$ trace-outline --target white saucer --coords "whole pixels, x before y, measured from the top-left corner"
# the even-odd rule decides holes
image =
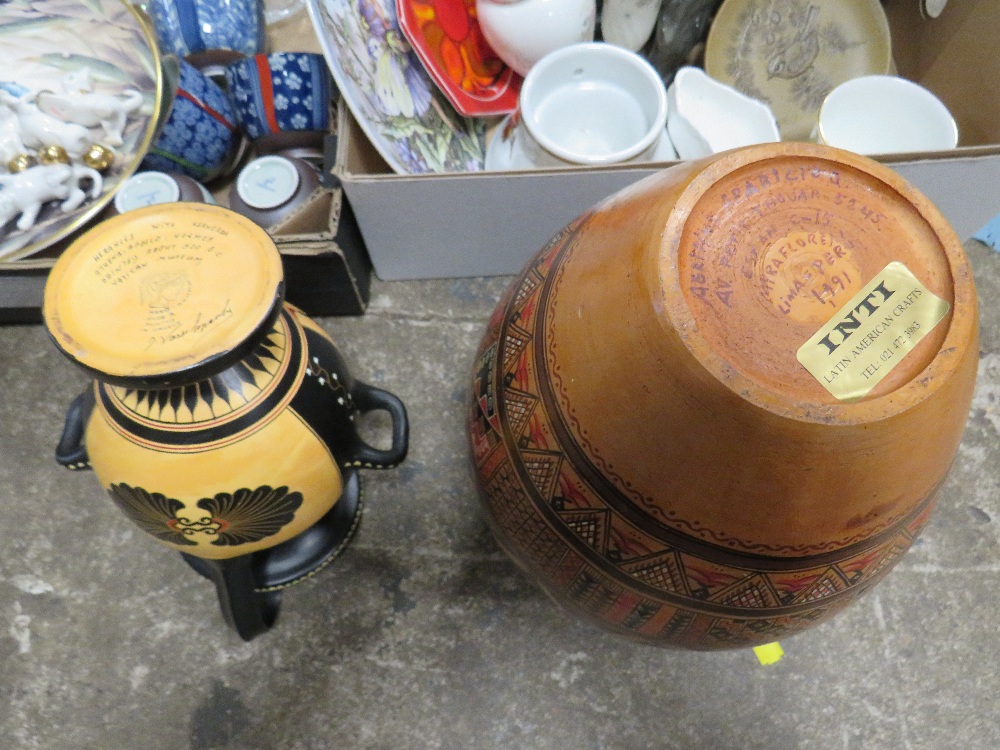
[[[519,129],[514,128],[506,141],[501,135],[508,130],[511,115],[507,115],[497,126],[486,150],[484,164],[484,171],[513,171],[552,168],[556,165],[534,165],[520,142]],[[665,130],[653,149],[645,158],[640,157],[621,163],[626,164],[644,162],[654,163],[676,161],[678,157],[669,135]]]
[[[534,168],[518,143],[518,129],[513,129],[508,139],[503,139],[503,134],[510,129],[510,121],[513,115],[508,113],[496,127],[485,152],[484,165],[484,171],[509,171],[529,169]]]

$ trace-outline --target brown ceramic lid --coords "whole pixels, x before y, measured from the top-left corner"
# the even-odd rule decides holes
[[[128,385],[161,386],[193,381],[242,357],[259,332],[272,323],[283,295],[283,273],[279,254],[269,235],[246,218],[219,206],[188,203],[170,203],[136,209],[103,222],[80,237],[56,260],[45,289],[43,312],[50,335],[67,356],[101,379]]]

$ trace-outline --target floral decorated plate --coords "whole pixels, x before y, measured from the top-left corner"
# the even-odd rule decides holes
[[[783,140],[810,140],[823,99],[837,85],[851,78],[874,73],[887,73],[892,65],[890,35],[887,18],[879,0],[840,0],[834,3],[815,0],[725,0],[713,20],[706,43],[705,70],[709,75],[770,106],[777,120]]]
[[[343,99],[365,133],[391,168],[401,174],[478,171],[483,168],[486,126],[483,120],[462,117],[432,81],[400,29],[396,15],[395,0],[309,0],[309,13],[326,58]]]
[[[503,115],[517,108],[521,77],[501,60],[488,44],[480,28],[476,14],[476,0],[395,0],[401,28],[430,76],[461,114],[471,117]]]
[[[9,0],[0,4],[0,151],[4,157],[0,162],[0,261],[9,262],[37,253],[81,228],[109,202],[122,181],[133,173],[150,145],[164,101],[162,64],[151,27],[126,0]],[[36,165],[17,171],[52,153],[52,146],[67,146],[70,153],[57,157],[71,164]]]

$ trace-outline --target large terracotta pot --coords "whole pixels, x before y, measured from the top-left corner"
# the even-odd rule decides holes
[[[247,219],[227,209],[205,204],[173,203],[138,209],[109,219],[76,240],[58,259],[47,282],[43,310],[48,331],[61,352],[95,378],[91,386],[73,404],[55,457],[71,469],[91,468],[118,508],[154,540],[183,554],[192,566],[216,582],[226,619],[247,638],[271,626],[277,600],[256,601],[255,592],[272,592],[318,571],[349,542],[359,520],[358,468],[390,468],[405,458],[408,438],[406,409],[397,396],[354,379],[333,341],[320,326],[283,299],[284,283],[280,255],[267,233]],[[366,444],[356,429],[356,415],[375,409],[387,410],[392,420],[392,447],[383,451]]]
[[[506,552],[555,599],[596,624],[642,642],[705,649],[758,645],[782,638],[831,617],[880,580],[902,556],[926,522],[961,439],[977,371],[977,300],[962,244],[934,206],[894,172],[868,159],[822,146],[786,143],[752,147],[669,168],[617,194],[566,227],[532,261],[498,304],[475,362],[468,432],[487,519]]]

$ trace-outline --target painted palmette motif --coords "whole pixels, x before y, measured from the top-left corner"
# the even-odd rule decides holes
[[[165,542],[184,545],[197,545],[195,538],[207,538],[211,544],[217,546],[238,545],[262,540],[277,533],[294,518],[295,512],[303,501],[299,492],[289,492],[287,487],[273,488],[264,485],[253,490],[242,488],[233,493],[220,493],[214,497],[197,500],[195,509],[189,509],[179,500],[120,483],[109,486],[111,498],[119,508],[144,531]],[[195,513],[192,518],[184,511]]]
[[[268,549],[298,536],[328,514],[342,496],[345,473],[361,468],[389,468],[404,459],[406,447],[406,410],[393,395],[352,378],[335,344],[321,328],[294,306],[284,302],[280,260],[267,233],[231,211],[202,204],[167,204],[121,214],[84,237],[59,263],[47,288],[46,323],[60,349],[94,376],[93,388],[79,398],[56,457],[70,468],[92,467],[119,510],[160,543],[197,558],[226,559]],[[375,450],[361,439],[354,424],[357,414],[373,409],[387,410],[393,418],[393,447],[388,450]]]

